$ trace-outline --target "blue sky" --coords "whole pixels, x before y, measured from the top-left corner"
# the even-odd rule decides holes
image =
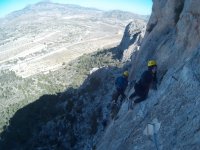
[[[123,10],[145,15],[150,15],[152,6],[152,0],[51,0],[51,2],[54,2],[68,4],[77,4],[82,6],[98,8],[98,9],[107,10],[111,10],[116,9]],[[4,17],[7,14],[13,11],[22,9],[26,6],[30,4],[32,4],[42,1],[40,0],[0,0],[0,17]]]

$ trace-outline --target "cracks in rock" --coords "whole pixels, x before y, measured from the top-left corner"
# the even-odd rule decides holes
[[[194,70],[193,74],[196,80],[200,83],[200,78],[199,74],[197,74]]]
[[[166,70],[160,70],[159,73],[160,75],[158,79],[158,85],[161,85],[163,79],[167,73],[168,71],[168,69],[164,69]]]
[[[195,134],[199,132],[200,132],[200,126],[195,130]]]
[[[133,37],[130,41],[130,45],[134,44],[136,42],[137,38],[141,33],[141,31],[138,32],[133,35]]]
[[[184,2],[185,4],[184,0],[182,0],[179,4],[175,9],[174,11],[175,13],[175,19],[174,17],[175,21],[175,24],[177,24],[180,18],[180,16],[182,12],[184,7]]]
[[[157,22],[150,24],[146,30],[146,31],[150,33],[155,27],[157,24]]]

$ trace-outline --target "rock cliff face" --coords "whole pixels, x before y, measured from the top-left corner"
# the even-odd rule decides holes
[[[162,150],[175,149],[182,150],[191,149],[200,149],[200,119],[199,115],[200,99],[200,93],[198,92],[200,89],[200,47],[199,43],[200,39],[200,27],[199,23],[200,19],[200,1],[196,0],[181,0],[177,1],[173,0],[154,0],[153,9],[140,50],[132,58],[132,64],[130,80],[138,80],[141,74],[146,68],[146,62],[150,59],[156,59],[158,63],[158,75],[159,83],[157,91],[150,91],[148,99],[142,103],[136,104],[132,112],[127,112],[127,101],[123,104],[118,115],[119,115],[119,119],[111,123],[108,127],[102,140],[97,146],[99,150],[120,150],[124,149],[128,150],[155,149],[155,141],[152,136],[147,136],[143,134],[145,127],[156,118],[161,124],[160,129],[156,135],[157,147]],[[130,94],[130,90],[126,92]]]
[[[119,50],[121,55],[120,56],[122,57],[122,61],[128,61],[130,60],[133,53],[138,51],[140,46],[141,46],[142,40],[144,36],[146,28],[146,22],[141,20],[135,20],[131,22],[126,26],[122,40],[119,46]]]

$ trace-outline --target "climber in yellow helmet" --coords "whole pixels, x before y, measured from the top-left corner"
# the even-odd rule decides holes
[[[132,105],[134,103],[138,103],[145,100],[147,98],[149,90],[152,85],[154,86],[154,89],[157,89],[156,82],[157,84],[157,79],[156,75],[157,71],[157,64],[155,60],[149,60],[147,66],[148,66],[148,70],[145,71],[142,75],[140,79],[135,85],[134,87],[135,91],[134,93],[130,95],[129,99],[133,99],[134,97],[138,97],[135,99],[131,101],[131,102],[129,106],[130,109],[134,108],[132,106]],[[132,101],[134,102],[132,104]]]
[[[126,97],[124,93],[125,90],[128,84],[128,78],[129,74],[128,71],[124,71],[121,77],[120,75],[117,79],[116,77],[115,84],[116,89],[112,96],[112,101],[118,102],[117,101],[119,96],[121,95],[122,99],[124,99]]]
[[[121,76],[117,77],[115,81],[115,90],[112,95],[111,109],[111,113],[110,115],[112,119],[115,117],[119,110],[120,106],[122,102],[126,97],[126,95],[124,94],[126,87],[127,89],[128,83],[128,78],[129,74],[128,71],[124,71]],[[121,96],[120,100],[118,102],[118,98]]]

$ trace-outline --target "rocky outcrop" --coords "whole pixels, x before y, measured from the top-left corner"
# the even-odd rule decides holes
[[[177,1],[179,2],[163,0],[161,1],[154,1],[153,11],[149,22],[147,26],[147,30],[143,44],[140,50],[142,51],[138,54],[137,59],[133,60],[135,65],[135,63],[138,64],[133,67],[132,71],[137,70],[142,70],[138,69],[145,66],[146,61],[149,59],[155,58],[159,63],[159,67],[165,70],[172,67],[182,63],[191,56],[198,46],[199,36],[199,27],[198,23],[199,19],[197,16],[198,12],[193,5],[198,5],[196,1]],[[135,72],[131,74],[133,78],[137,73]],[[145,60],[144,62],[140,60]]]
[[[107,106],[110,104],[113,90],[114,79],[116,75],[121,71],[116,67],[105,67],[99,69],[91,74],[84,82],[79,89],[69,89],[64,93],[61,94],[57,100],[58,101],[62,99],[63,101],[58,103],[56,107],[61,110],[65,109],[65,113],[62,115],[58,115],[47,122],[41,126],[39,130],[34,133],[34,135],[28,144],[23,144],[31,149],[59,149],[88,150],[93,148],[99,142],[101,137],[104,132],[104,127],[101,121],[108,118],[110,112]],[[32,146],[28,146],[30,142]],[[67,101],[63,100],[67,99]]]
[[[128,61],[130,60],[133,53],[138,51],[140,46],[141,46],[142,40],[143,39],[146,28],[146,22],[141,20],[135,20],[131,22],[126,26],[123,37],[119,46],[120,56],[122,56],[122,61]]]
[[[41,89],[43,88],[52,89],[58,86],[61,87],[60,82],[64,83],[67,81],[69,85],[65,92],[54,94],[46,94],[26,105],[17,111],[10,119],[8,126],[4,126],[4,130],[0,135],[0,149],[66,149],[75,150],[82,149],[86,150],[90,149],[99,142],[104,130],[103,120],[109,119],[110,109],[110,103],[112,99],[112,93],[114,89],[114,84],[115,78],[121,74],[123,70],[119,68],[122,64],[116,57],[117,48],[111,48],[113,49],[103,50],[98,52],[83,56],[67,65],[62,69],[51,73],[46,76],[39,76],[43,79],[37,82],[41,81],[45,83],[37,86],[37,88]],[[15,78],[9,74],[5,74],[4,77],[5,83],[11,81],[15,83]],[[28,81],[35,85],[33,82],[37,77],[22,83],[20,78],[16,78],[16,82],[23,86],[23,83],[27,85]],[[9,92],[3,90],[4,93],[12,94],[12,88],[8,88]],[[13,112],[12,106],[8,111]],[[6,113],[2,112],[2,119]],[[23,90],[22,97],[26,90]],[[93,68],[91,75],[89,72]],[[26,99],[31,99],[32,95]],[[44,93],[48,93],[47,89]],[[33,88],[32,92],[36,91]],[[19,95],[20,91],[17,91]],[[22,104],[25,104],[24,100]],[[27,89],[31,87],[26,87]]]
[[[199,24],[200,18],[200,1],[194,0],[182,0],[178,1],[172,0],[154,0],[153,11],[149,21],[143,41],[139,51],[132,60],[132,64],[130,80],[138,79],[141,74],[146,68],[146,62],[150,59],[156,59],[158,63],[158,71],[159,85],[157,91],[150,91],[148,99],[134,107],[133,111],[127,113],[127,103],[123,104],[119,113],[119,119],[111,123],[101,141],[98,145],[99,150],[113,150],[132,149],[137,150],[146,149],[144,150],[155,149],[155,141],[152,136],[147,136],[143,134],[144,128],[156,118],[161,125],[156,137],[157,141],[157,145],[160,150],[177,149],[200,149],[200,123],[199,110],[200,104],[199,100],[200,95],[198,91],[200,90],[200,47],[199,43],[200,39],[200,28]]]

